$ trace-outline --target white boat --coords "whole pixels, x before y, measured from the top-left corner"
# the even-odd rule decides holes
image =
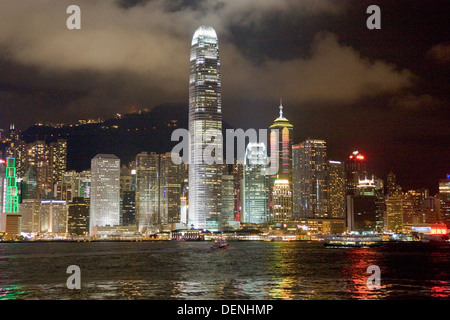
[[[215,241],[212,247],[210,248],[213,249],[225,249],[230,245],[223,239],[219,239],[221,240],[215,240]]]
[[[327,247],[377,247],[382,246],[382,240],[381,236],[375,235],[327,235],[323,237],[325,241],[324,245]]]

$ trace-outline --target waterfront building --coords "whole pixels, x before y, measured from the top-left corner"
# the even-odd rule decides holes
[[[40,207],[41,201],[36,199],[24,199],[19,205],[19,210],[22,215],[21,223],[20,232],[27,233],[36,233],[40,232]]]
[[[89,235],[89,206],[86,201],[83,197],[75,197],[68,207],[68,219],[67,226],[69,235]]]
[[[328,218],[327,185],[327,176],[326,143],[324,140],[312,139],[307,139],[301,143],[293,146],[293,180],[294,218]]]
[[[21,215],[19,211],[19,199],[18,192],[17,177],[15,163],[15,158],[11,158],[7,157],[6,160],[5,174],[3,190],[3,212],[1,212],[0,223],[0,231],[5,232],[8,237],[14,237],[20,233]]]
[[[390,232],[394,232],[398,233],[403,231],[403,195],[395,195],[389,196],[386,200],[386,231]]]
[[[271,172],[278,172],[275,174],[271,175],[269,182],[270,191],[269,198],[269,207],[272,212],[270,213],[275,219],[277,216],[289,219],[293,219],[292,205],[292,191],[293,187],[292,182],[292,157],[293,135],[293,126],[283,114],[283,106],[280,100],[279,115],[270,127],[270,157],[272,158],[276,157],[277,161],[271,161]],[[281,185],[282,187],[283,201],[279,202],[280,199],[278,194],[277,212],[275,212],[275,192],[281,192]],[[275,181],[278,181],[277,186],[278,190],[275,191]],[[289,200],[283,198],[288,195],[291,196]],[[280,208],[279,206],[283,203],[286,207]]]
[[[39,225],[39,232],[44,233],[67,233],[68,209],[67,202],[62,200],[42,200],[40,204]]]
[[[136,219],[138,231],[143,232],[148,232],[152,230],[153,226],[159,224],[159,207],[160,203],[159,176],[160,167],[158,154],[154,153],[141,152],[136,157]]]
[[[224,175],[222,177],[222,186],[221,199],[222,205],[221,222],[220,226],[222,227],[228,225],[234,221],[235,198],[234,185],[234,176],[230,174]]]
[[[90,206],[90,233],[95,226],[112,226],[119,225],[120,221],[120,159],[111,154],[99,154],[91,160],[91,183]]]
[[[328,207],[328,216],[331,218],[339,218],[344,219],[346,210],[346,177],[344,164],[342,162],[329,160],[327,170],[327,175]]]
[[[128,226],[135,225],[136,223],[136,192],[134,191],[124,191],[123,193],[122,204],[122,223],[124,226]]]
[[[160,205],[159,210],[159,224],[172,224],[180,222],[180,206],[181,188],[183,173],[182,174],[183,167],[174,163],[171,158],[171,153],[170,152],[159,155],[160,159],[159,186],[159,201]]]
[[[356,190],[359,180],[365,179],[367,176],[367,168],[366,157],[358,151],[354,151],[348,158],[345,162],[346,177],[347,185],[347,195],[354,195],[357,190]]]
[[[220,218],[221,209],[220,204],[220,197],[222,186],[221,180],[222,172],[222,165],[215,163],[209,164],[205,162],[202,156],[204,150],[207,145],[216,152],[219,159],[222,155],[222,141],[216,138],[204,139],[207,129],[214,134],[222,133],[221,80],[219,50],[218,38],[214,29],[209,26],[200,26],[194,33],[191,44],[189,90],[189,131],[191,135],[191,157],[189,167],[189,228],[202,229],[207,228],[207,220],[209,225],[217,225]]]
[[[447,228],[450,228],[450,175],[447,175],[447,177],[448,178],[439,180],[439,189],[440,211],[440,215],[441,221],[447,225]]]
[[[259,224],[269,222],[269,177],[267,173],[268,166],[267,151],[266,146],[262,143],[249,143],[246,149],[241,192],[242,192],[242,211],[241,222],[248,223]],[[288,190],[282,190],[277,184],[276,193],[274,199],[277,203],[276,217],[280,214],[285,217],[289,215],[290,200],[285,201],[285,192],[289,192],[289,185],[287,186]]]
[[[274,181],[274,185],[272,191],[272,207],[271,220],[274,222],[281,222],[293,219],[292,218],[292,195],[289,180],[283,179],[278,179]]]

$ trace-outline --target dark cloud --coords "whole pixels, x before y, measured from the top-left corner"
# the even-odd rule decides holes
[[[431,57],[437,62],[441,64],[449,64],[450,62],[450,43],[442,43],[437,45],[436,45],[431,48],[428,53],[430,57]]]

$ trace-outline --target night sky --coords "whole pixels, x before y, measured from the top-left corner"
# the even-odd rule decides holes
[[[222,67],[223,119],[236,128],[267,128],[278,115],[279,98],[283,99],[285,115],[295,127],[294,136],[296,144],[308,138],[326,139],[330,159],[343,160],[355,149],[367,155],[369,172],[383,178],[393,170],[404,189],[427,187],[433,193],[437,192],[438,180],[450,172],[450,76],[450,50],[449,1],[335,0],[243,0],[221,1],[147,0],[40,0],[1,0],[0,8],[0,128],[7,128],[13,121],[20,130],[40,121],[73,123],[82,118],[105,118],[169,102],[188,103],[188,89],[190,41],[196,28],[202,24],[214,26],[218,34]],[[366,27],[367,7],[373,3],[381,8],[381,30],[370,30]],[[68,30],[66,9],[71,3],[81,7],[81,30]]]

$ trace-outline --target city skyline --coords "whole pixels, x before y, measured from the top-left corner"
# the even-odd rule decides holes
[[[230,315],[262,315],[277,318],[299,310],[298,302],[282,305],[271,300],[331,300],[450,299],[450,81],[450,24],[447,16],[449,0],[375,0],[85,0],[69,1],[1,0],[0,9],[0,268],[0,300],[19,299],[92,300],[172,300],[171,304],[156,302],[165,315],[225,316]]]
[[[78,1],[82,14],[82,30],[68,30],[65,25],[66,7],[63,3],[41,5],[46,18],[44,23],[36,25],[39,15],[31,2],[2,2],[1,19],[7,30],[18,30],[14,41],[8,41],[10,34],[6,32],[0,36],[2,47],[1,65],[0,128],[7,129],[12,122],[21,129],[42,121],[73,123],[81,118],[109,117],[169,102],[187,102],[186,80],[189,73],[184,57],[189,54],[189,39],[199,23],[213,26],[221,36],[223,80],[222,86],[227,95],[223,102],[223,119],[237,128],[263,128],[273,120],[273,107],[282,97],[286,107],[284,113],[294,126],[294,144],[309,138],[327,140],[330,158],[343,161],[350,152],[358,150],[367,156],[371,168],[379,176],[386,176],[392,169],[407,188],[424,186],[437,192],[436,181],[447,174],[449,131],[446,121],[449,117],[449,85],[446,79],[449,66],[448,28],[440,27],[448,23],[441,13],[446,1],[436,1],[432,7],[418,1],[393,3],[378,0],[382,16],[381,30],[368,30],[366,25],[368,1],[349,2],[322,0],[315,5],[308,1],[251,1],[227,2],[221,6],[214,2],[196,2],[143,1],[106,1],[96,7],[85,1]],[[54,50],[47,50],[49,38],[55,39]],[[132,35],[136,30],[142,31],[142,39]],[[113,17],[105,21],[104,11]]]

